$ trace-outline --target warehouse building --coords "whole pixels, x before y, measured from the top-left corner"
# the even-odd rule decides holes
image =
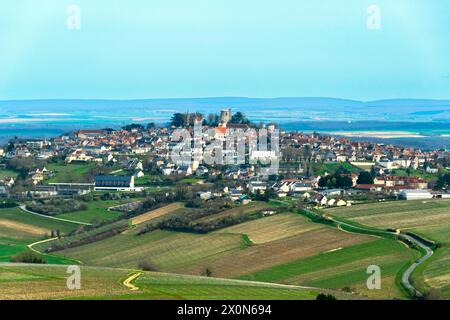
[[[135,188],[134,181],[134,176],[97,176],[95,179],[95,190],[100,191],[139,191],[138,189],[142,190],[142,188]]]
[[[431,199],[434,197],[433,196],[430,191],[426,190],[402,190],[399,195],[400,195],[401,198],[408,200],[414,200],[427,199]]]

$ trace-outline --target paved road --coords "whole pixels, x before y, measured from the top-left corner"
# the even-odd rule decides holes
[[[407,288],[412,295],[417,297],[421,297],[424,295],[412,285],[410,281],[411,276],[414,271],[423,263],[430,258],[435,253],[432,249],[421,242],[417,240],[412,237],[405,235],[403,236],[408,240],[412,242],[426,251],[426,254],[418,260],[411,265],[405,272],[402,277],[402,281],[403,285]]]
[[[426,254],[416,261],[403,273],[402,278],[402,283],[412,296],[417,297],[422,297],[423,295],[420,291],[413,286],[411,282],[411,276],[414,271],[434,254],[434,251],[424,243],[408,235],[402,234],[398,234],[394,232],[379,230],[378,233],[389,235],[395,235],[404,239],[425,250]],[[338,227],[345,226],[350,227],[350,228],[363,231],[365,233],[373,233],[372,229],[356,226],[352,224],[336,220],[332,218],[328,220],[332,221],[338,225]],[[317,215],[317,214],[313,212],[308,210],[308,212],[312,214]]]
[[[91,226],[93,224],[76,221],[65,219],[49,216],[41,214],[28,210],[25,205],[23,205],[19,207],[22,211],[35,215],[46,218],[60,221],[65,222],[81,225]]]

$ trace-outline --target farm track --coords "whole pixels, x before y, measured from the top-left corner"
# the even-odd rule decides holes
[[[52,256],[51,255],[44,253],[34,248],[33,247],[37,245],[60,239],[57,237],[53,238],[38,241],[28,245],[27,246],[28,249],[40,255],[48,256]],[[75,259],[71,258],[70,260],[74,261],[80,265],[84,265],[84,263],[80,260]]]
[[[138,291],[139,289],[138,287],[132,284],[133,281],[140,277],[143,273],[144,272],[135,272],[132,274],[127,278],[123,281],[123,285],[130,289],[132,291]]]
[[[54,238],[52,238],[39,241],[35,242],[26,246],[32,251],[39,254],[41,254],[43,253],[33,248],[36,244],[37,245],[48,242],[59,239],[56,237]]]

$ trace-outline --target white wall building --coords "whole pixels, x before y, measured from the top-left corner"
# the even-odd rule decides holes
[[[401,198],[408,200],[413,200],[428,199],[432,199],[433,197],[430,191],[426,190],[402,190],[399,195],[400,195]]]

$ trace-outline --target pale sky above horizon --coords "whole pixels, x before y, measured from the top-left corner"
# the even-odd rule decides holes
[[[23,99],[124,99],[214,97],[236,96],[249,97],[330,97],[365,100],[401,98],[450,99],[450,0],[321,0],[127,0],[16,0],[0,2],[0,100]],[[77,4],[81,10],[81,29],[69,30],[67,26],[67,6]],[[381,9],[381,30],[370,30],[367,26],[367,7],[375,4]]]

